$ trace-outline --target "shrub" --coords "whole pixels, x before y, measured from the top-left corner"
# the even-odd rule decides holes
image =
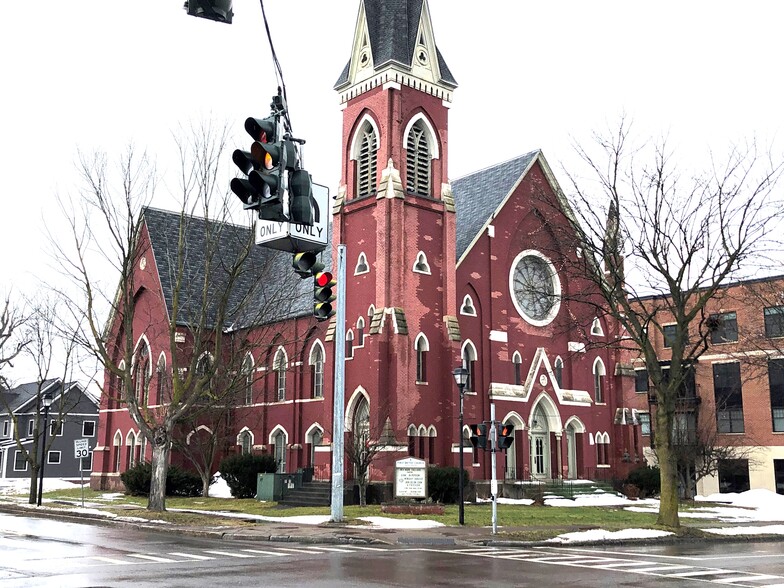
[[[643,466],[630,472],[624,483],[633,485],[639,488],[640,492],[640,497],[643,498],[658,495],[660,491],[660,471],[658,467]]]
[[[260,455],[243,454],[231,456],[223,460],[220,465],[220,472],[230,489],[232,496],[236,498],[253,498],[256,494],[258,473],[275,473],[277,466],[274,456],[266,454]]]
[[[429,497],[435,502],[450,503],[456,503],[459,499],[459,485],[460,469],[456,467],[438,467],[434,466],[427,469],[427,477]],[[463,474],[463,483],[464,487],[468,485],[469,480],[468,474],[464,469]]]
[[[168,470],[166,484],[166,496],[200,496],[202,492],[202,486],[200,477],[194,473],[183,470],[171,464]],[[134,496],[148,496],[150,491],[152,471],[150,462],[140,462],[119,475],[125,487],[125,493]]]

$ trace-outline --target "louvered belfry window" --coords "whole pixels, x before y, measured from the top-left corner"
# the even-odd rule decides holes
[[[406,155],[407,159],[406,178],[406,186],[408,192],[426,196],[430,195],[431,160],[429,150],[425,129],[418,122],[413,125],[408,134]]]
[[[360,150],[357,167],[357,192],[356,197],[361,197],[376,193],[377,177],[377,140],[376,135],[373,129],[370,125],[366,125],[362,132]]]

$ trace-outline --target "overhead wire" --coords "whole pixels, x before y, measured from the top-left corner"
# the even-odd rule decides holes
[[[286,105],[286,111],[283,115],[289,132],[292,132],[290,116],[288,110],[288,102],[285,83],[283,79],[282,69],[276,53],[272,39],[268,21],[267,19],[263,0],[260,0],[261,9],[265,28],[270,47],[279,92],[281,94]]]

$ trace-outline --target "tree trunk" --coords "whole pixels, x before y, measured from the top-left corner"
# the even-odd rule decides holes
[[[28,504],[37,504],[37,496],[38,484],[39,474],[38,476],[39,468],[37,467],[31,467],[31,477],[30,484],[29,497]]]
[[[212,476],[208,473],[203,472],[200,474],[203,486],[202,491],[202,497],[209,497],[209,491],[211,479]]]
[[[366,506],[366,492],[367,484],[364,480],[359,482],[359,495],[360,507]]]
[[[657,524],[669,528],[676,528],[680,527],[678,511],[678,476],[677,465],[675,461],[675,453],[672,449],[670,432],[672,429],[671,418],[667,418],[666,408],[660,405],[657,420],[656,448],[660,471],[660,509]]]
[[[169,437],[166,430],[162,427],[158,427],[155,432],[151,466],[152,469],[150,491],[147,510],[165,512],[166,481],[168,472],[170,449]]]

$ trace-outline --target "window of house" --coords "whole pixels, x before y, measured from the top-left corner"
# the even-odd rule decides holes
[[[61,464],[61,451],[49,451],[47,455],[47,464]]]
[[[770,397],[772,417],[772,430],[775,432],[784,432],[784,359],[772,359],[768,361],[768,366]]]
[[[28,422],[27,436],[28,438],[33,437],[34,433],[35,423],[35,419],[31,418]]]
[[[285,434],[281,431],[280,431],[273,437],[274,447],[274,454],[277,466],[277,473],[286,473],[286,439]]]
[[[81,458],[80,461],[81,471],[86,472],[92,471],[93,465],[93,453],[94,452],[90,451],[87,457]]]
[[[196,374],[200,379],[202,378],[211,377],[212,371],[212,358],[208,353],[204,353],[198,360],[196,366]],[[205,384],[205,391],[209,391],[211,387],[211,381]]]
[[[243,455],[247,455],[251,454],[252,444],[252,436],[250,432],[246,430],[240,433],[240,441],[241,451]]]
[[[52,421],[50,424],[50,429],[49,433],[51,437],[58,436],[63,436],[63,421]]]
[[[429,349],[429,345],[426,337],[420,333],[415,341],[416,361],[416,381],[419,383],[423,383],[427,382],[427,353]]]
[[[83,424],[82,437],[93,437],[95,434],[95,421],[84,421]]]
[[[467,342],[463,348],[462,357],[463,366],[468,372],[466,381],[465,392],[476,392],[476,385],[475,364],[477,357],[476,350],[470,342]]]
[[[684,365],[681,385],[678,389],[677,394],[677,399],[696,399],[696,389],[695,370],[693,365]],[[667,361],[660,362],[662,377],[662,385],[667,386],[670,380],[671,362]],[[654,392],[650,393],[653,397]]]
[[[777,494],[784,494],[784,459],[774,459],[774,470],[775,488]]]
[[[727,313],[711,314],[709,317],[710,337],[711,343],[718,344],[730,342],[734,342],[738,340],[738,330],[736,312],[725,312]]]
[[[594,317],[590,331],[591,335],[600,336],[604,335],[601,323],[598,317]]]
[[[3,422],[2,435],[4,437],[9,437],[10,435],[10,423],[9,421],[5,421]]]
[[[748,460],[744,459],[731,459],[727,460],[719,460],[718,465],[719,493],[740,493],[750,490],[750,485]]]
[[[740,376],[740,364],[738,362],[713,364],[714,389],[717,417],[718,433],[744,433],[744,423],[742,390]]]
[[[648,373],[647,369],[635,369],[635,392],[640,393],[644,393],[648,392],[649,388],[649,382]]]
[[[408,455],[411,457],[415,457],[416,449],[417,430],[414,425],[410,425],[407,432],[408,450]]]
[[[348,330],[346,334],[345,341],[345,359],[353,359],[354,343],[354,334],[352,330]]]
[[[354,274],[358,275],[370,272],[369,271],[369,267],[367,262],[367,258],[364,252],[361,252],[358,257],[358,260],[356,265]]]
[[[466,295],[463,300],[463,303],[461,307],[460,313],[463,315],[476,316],[476,310],[472,299],[470,295]]]
[[[149,361],[149,349],[145,342],[142,341],[135,357],[134,372],[134,378],[135,394],[141,406],[147,406],[149,398],[149,390],[150,370]]]
[[[563,387],[563,361],[560,357],[556,357],[554,364],[554,373],[556,381],[559,387]]]
[[[594,363],[593,367],[594,383],[594,398],[596,403],[601,403],[605,402],[604,395],[604,382],[606,373],[604,365],[600,358],[597,358]]]
[[[324,367],[324,352],[319,344],[313,346],[310,356],[309,361],[311,368],[312,394],[312,398],[323,398]]]
[[[429,196],[431,192],[431,160],[427,132],[421,121],[417,121],[411,128],[407,136],[406,159],[406,188],[408,192],[420,195]]]
[[[281,347],[276,353],[273,364],[273,368],[275,375],[276,397],[277,401],[283,401],[286,397],[286,376],[287,358],[284,350]]]
[[[28,463],[22,451],[16,450],[14,454],[14,471],[27,471],[28,467]]]
[[[356,347],[364,347],[364,339],[365,333],[364,335],[365,322],[363,317],[359,317],[356,324],[357,336],[357,340]]]
[[[513,365],[514,373],[514,385],[522,385],[522,361],[520,353],[516,351],[513,355],[512,361]]]
[[[373,194],[377,191],[377,136],[371,124],[367,121],[361,131],[358,157],[357,158],[357,182],[356,197],[361,197]]]
[[[166,381],[166,363],[165,356],[161,353],[156,368],[157,381],[156,390],[156,396],[155,401],[157,405],[162,405],[164,398],[164,392]]]
[[[248,354],[243,361],[241,371],[243,382],[242,381],[244,392],[244,404],[247,405],[253,404],[253,374],[254,368],[252,355]]]
[[[651,417],[650,413],[644,412],[640,412],[637,414],[640,425],[640,431],[642,435],[647,436],[651,435]]]
[[[674,414],[672,422],[672,439],[674,444],[679,445],[694,445],[696,442],[696,414],[691,411],[682,411]]]
[[[664,348],[672,348],[676,335],[676,325],[664,325],[662,329],[664,341]]]
[[[767,337],[784,337],[784,306],[776,306],[772,307],[764,308],[764,314],[765,332]]]

